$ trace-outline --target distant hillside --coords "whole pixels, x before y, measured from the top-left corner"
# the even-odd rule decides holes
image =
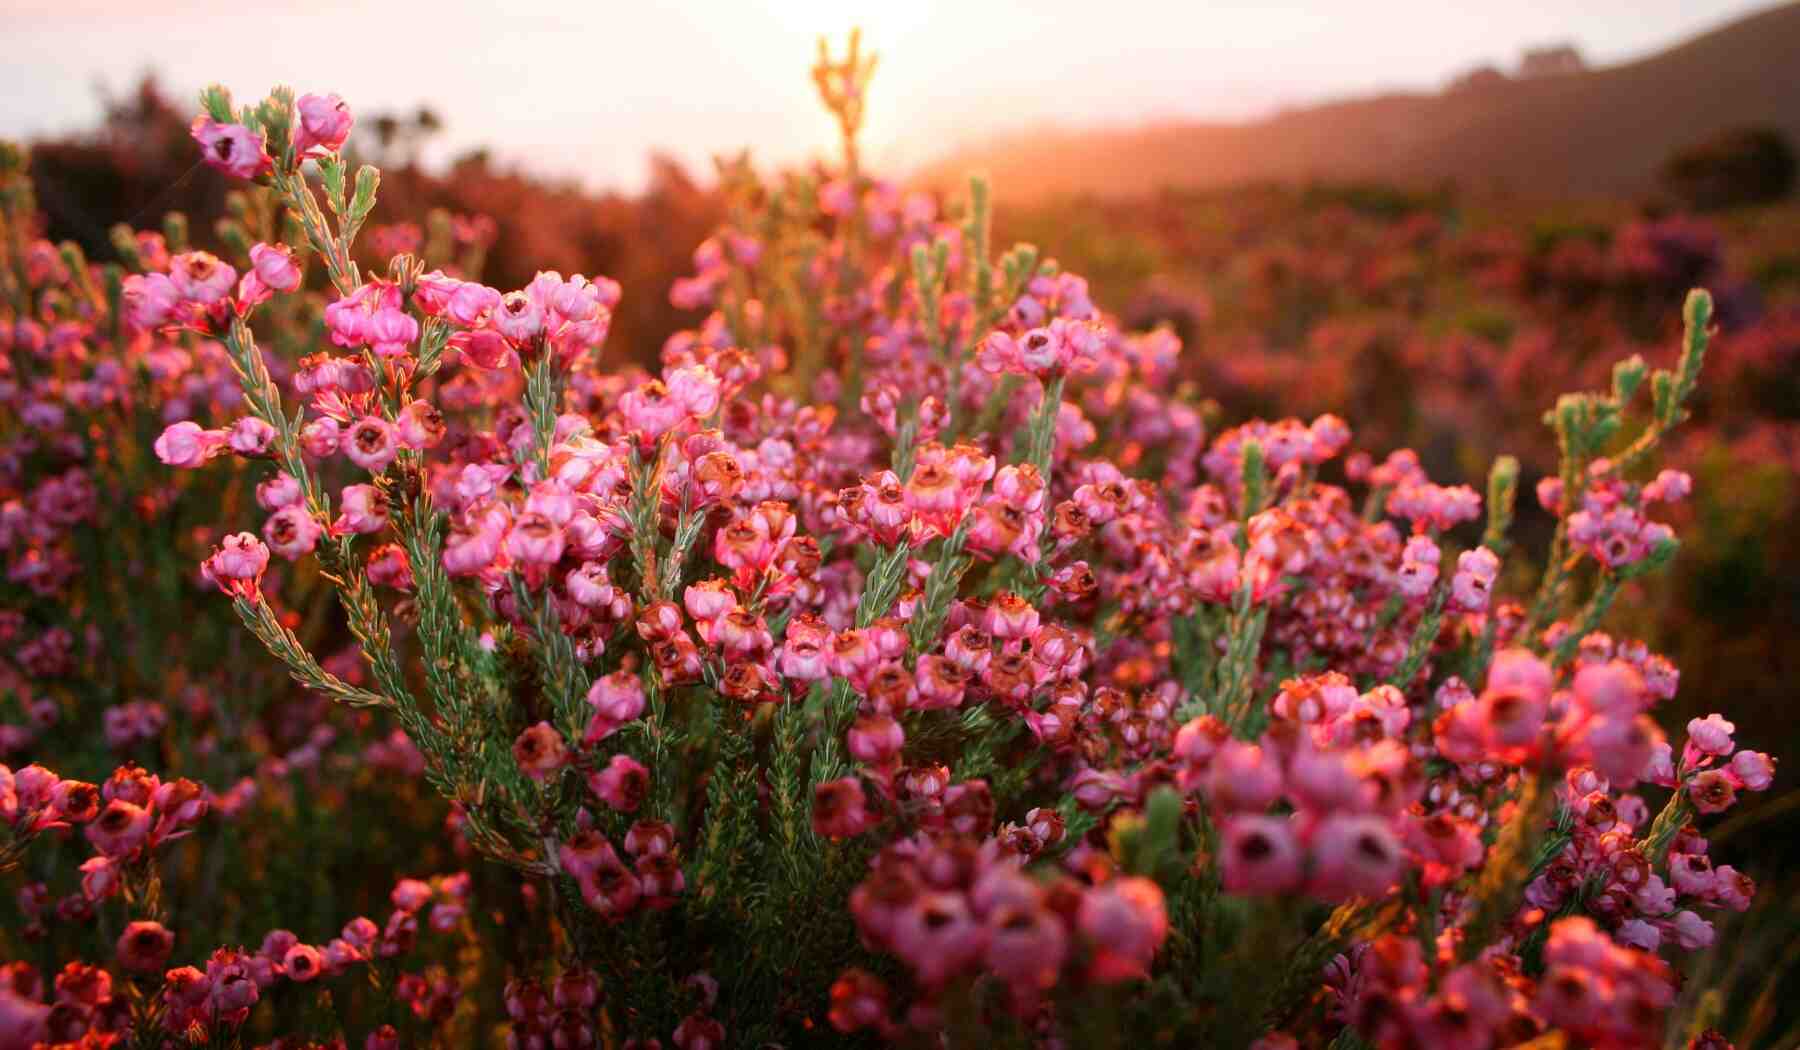
[[[1732,126],[1755,124],[1777,127],[1800,149],[1800,1],[1754,14],[1638,62],[1580,73],[1512,79],[1437,94],[1393,94],[1304,107],[1250,124],[1165,124],[1133,129],[1035,133],[1002,138],[954,155],[928,169],[920,181],[934,185],[960,183],[968,171],[987,170],[1009,200],[1058,193],[1137,194],[1169,186],[1212,186],[1260,179],[1381,178],[1411,182],[1453,179],[1467,186],[1498,186],[1544,194],[1629,193],[1648,189],[1669,153]]]

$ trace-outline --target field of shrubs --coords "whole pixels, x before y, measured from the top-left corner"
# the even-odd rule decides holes
[[[1791,692],[1800,664],[1800,207],[1780,203],[1693,214],[1664,202],[1547,202],[1357,183],[1007,204],[1003,185],[929,194],[863,169],[857,143],[873,62],[853,41],[812,71],[844,146],[831,162],[780,173],[730,158],[702,182],[665,163],[644,195],[599,197],[463,160],[441,174],[384,159],[350,98],[284,87],[248,102],[213,87],[187,112],[147,87],[92,134],[0,154],[0,1047],[1126,1047],[1387,1048],[1795,1046],[1800,1035]]]

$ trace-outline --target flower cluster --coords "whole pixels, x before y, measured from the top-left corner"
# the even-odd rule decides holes
[[[1658,518],[1695,483],[1651,462],[1694,394],[1709,339],[1711,298],[1692,293],[1676,363],[1622,362],[1605,392],[1566,395],[1549,414],[1563,462],[1536,490],[1554,530],[1536,591],[1517,589],[1533,559],[1510,538],[1521,467],[1503,456],[1479,493],[1402,448],[1378,456],[1338,415],[1245,420],[1216,433],[1183,377],[1182,342],[1168,329],[1132,334],[1092,301],[1087,283],[1026,244],[995,257],[985,185],[962,207],[904,194],[862,172],[853,143],[871,64],[856,46],[814,74],[846,137],[845,164],[767,185],[738,170],[742,200],[669,299],[704,316],[663,343],[654,372],[602,360],[621,289],[607,278],[544,272],[513,292],[423,262],[389,235],[379,276],[358,269],[356,240],[377,202],[378,175],[345,169],[350,110],[334,96],[277,92],[251,107],[210,88],[192,132],[211,166],[252,186],[268,217],[229,259],[132,235],[134,274],[113,273],[121,331],[147,369],[166,369],[152,449],[170,486],[235,470],[232,508],[262,520],[208,522],[217,543],[186,579],[206,586],[310,699],[251,713],[264,757],[230,797],[124,765],[102,786],[0,766],[1,862],[77,827],[96,851],[66,909],[126,918],[110,969],[71,962],[50,992],[31,968],[12,963],[0,1025],[45,1041],[159,1029],[171,1039],[239,1038],[327,1000],[319,986],[364,966],[385,1011],[357,1037],[380,1048],[455,1029],[470,971],[492,966],[513,1047],[959,1042],[977,1029],[1039,1045],[1076,1045],[1112,1018],[1149,1038],[1242,1045],[1504,1046],[1552,1032],[1592,1046],[1658,1041],[1676,995],[1670,959],[1713,941],[1712,915],[1750,906],[1752,880],[1709,855],[1706,821],[1774,781],[1775,759],[1738,746],[1722,714],[1693,720],[1678,752],[1656,718],[1680,683],[1670,659],[1606,629],[1612,605],[1676,555],[1674,525]],[[316,944],[276,927],[256,949],[192,945],[163,919],[155,850],[267,785],[297,811],[340,773],[440,808],[446,849],[493,863],[393,888],[385,924],[362,916]],[[59,595],[78,572],[65,527],[97,514],[94,478],[78,469],[43,476],[0,519],[15,581]],[[112,749],[155,748],[171,720],[208,727],[194,707],[111,695],[103,730]],[[70,675],[78,639],[18,617],[15,661],[35,680]],[[53,435],[69,402],[108,396],[100,379],[13,397]],[[105,328],[21,330],[26,354],[66,355]],[[421,928],[507,947],[413,960]],[[492,879],[496,904],[474,908],[475,882]]]

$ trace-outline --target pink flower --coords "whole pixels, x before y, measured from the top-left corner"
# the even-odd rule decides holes
[[[507,536],[505,547],[507,554],[516,561],[532,565],[552,565],[561,559],[565,545],[562,530],[544,514],[527,512],[517,518]]]
[[[1689,746],[1703,755],[1717,757],[1731,754],[1733,747],[1732,735],[1735,731],[1735,725],[1714,712],[1705,718],[1691,719],[1687,725]]]
[[[702,637],[710,641],[710,625],[716,622],[737,607],[738,601],[724,579],[715,579],[688,586],[684,591],[683,604],[688,612],[701,627]]]
[[[678,426],[688,418],[688,410],[685,403],[671,394],[667,386],[659,380],[651,380],[625,393],[620,400],[619,406],[629,427],[645,434],[649,439],[654,439]]]
[[[95,820],[87,825],[85,834],[99,851],[109,857],[119,857],[130,853],[143,843],[149,834],[152,826],[152,818],[148,810],[122,799],[113,799]]]
[[[1479,612],[1487,610],[1494,581],[1497,577],[1500,566],[1499,558],[1484,546],[1463,553],[1458,556],[1457,569],[1452,581],[1451,602],[1454,608],[1466,612]]]
[[[853,837],[866,831],[872,824],[861,782],[852,776],[818,784],[814,790],[812,819],[815,832],[828,838],[839,839]]]
[[[1660,732],[1653,721],[1645,715],[1603,714],[1595,718],[1588,727],[1584,745],[1585,756],[1597,772],[1621,788],[1628,787],[1651,766],[1655,756],[1655,742]]]
[[[256,178],[272,170],[273,164],[265,149],[265,136],[240,124],[218,122],[206,116],[195,117],[190,130],[191,137],[200,145],[204,159],[210,166],[235,178],[250,179]]]
[[[224,300],[230,293],[237,277],[235,269],[211,254],[203,251],[190,251],[172,257],[170,267],[170,277],[183,299],[203,305],[210,305]]]
[[[1396,587],[1406,597],[1417,600],[1425,597],[1435,584],[1438,576],[1441,553],[1437,545],[1428,536],[1414,535],[1407,542],[1402,555],[1402,562],[1396,575]]]
[[[1517,688],[1533,696],[1548,699],[1553,683],[1553,674],[1549,666],[1526,648],[1500,650],[1494,655],[1489,671],[1487,686],[1489,690]]]
[[[1671,469],[1661,470],[1655,479],[1644,487],[1642,494],[1646,501],[1656,502],[1660,501],[1675,502],[1684,499],[1692,490],[1692,477],[1685,472]]]
[[[1740,912],[1748,909],[1755,895],[1756,887],[1754,880],[1729,865],[1722,865],[1715,870],[1712,889],[1720,904]]]
[[[296,118],[293,134],[293,145],[297,153],[303,156],[334,153],[341,149],[353,125],[353,117],[346,103],[336,94],[309,94],[299,96],[295,106]]]
[[[968,670],[942,654],[928,654],[919,657],[915,672],[914,695],[911,708],[918,710],[941,710],[959,707],[962,703],[970,678]]]
[[[317,459],[324,459],[336,453],[341,446],[342,438],[339,425],[336,420],[326,417],[310,421],[301,429],[301,441],[304,452]]]
[[[580,879],[584,902],[604,918],[614,922],[622,919],[636,909],[642,899],[643,881],[615,857],[610,862],[599,865],[590,876]]]
[[[451,299],[465,282],[445,274],[440,268],[419,275],[414,285],[412,304],[429,317],[439,317],[445,315]]]
[[[568,486],[552,479],[531,485],[531,495],[526,496],[526,513],[540,513],[559,526],[568,525],[576,510],[576,496]]]
[[[898,914],[892,933],[893,950],[912,967],[916,979],[927,987],[938,987],[979,959],[986,939],[983,928],[969,911],[967,900],[962,894],[940,892],[922,894]]]
[[[195,967],[186,966],[168,971],[163,976],[162,998],[167,1008],[164,1020],[165,1027],[172,1032],[185,1031],[190,1024],[198,1023],[204,1025],[210,1018],[208,1003],[212,987],[206,974]]]
[[[588,781],[591,791],[612,809],[621,812],[635,812],[649,792],[649,772],[643,765],[627,755],[615,754],[605,768],[590,774]]]
[[[1670,928],[1680,946],[1686,951],[1696,951],[1709,947],[1714,941],[1715,934],[1712,924],[1692,911],[1683,910],[1677,912],[1670,924]]]
[[[1491,746],[1501,751],[1528,748],[1535,743],[1543,730],[1548,710],[1549,695],[1524,684],[1489,686],[1481,696],[1476,707],[1480,717],[1479,731]]]
[[[1228,892],[1236,894],[1281,894],[1298,890],[1302,877],[1303,855],[1287,819],[1264,816],[1241,816],[1230,819],[1222,828],[1220,855],[1223,888]]]
[[[541,721],[520,734],[513,744],[513,755],[521,771],[534,780],[541,781],[548,778],[568,761],[568,751],[561,733],[547,722]]]
[[[1732,756],[1726,771],[1741,787],[1754,791],[1768,790],[1773,781],[1775,770],[1775,760],[1766,754],[1754,751],[1742,750]]]
[[[357,484],[344,487],[340,495],[340,514],[331,526],[332,535],[369,534],[381,531],[388,523],[387,499],[375,485]]]
[[[227,1024],[241,1024],[250,1009],[259,999],[260,991],[249,970],[248,957],[238,951],[221,948],[208,960],[207,977],[210,984],[209,1007]]]
[[[507,367],[518,363],[518,355],[511,345],[497,330],[483,328],[456,333],[449,341],[449,345],[457,350],[466,361],[480,368],[495,369]]]
[[[503,296],[490,318],[490,324],[516,347],[532,341],[542,330],[544,321],[543,308],[524,291],[514,291]]]
[[[1003,642],[1027,637],[1037,630],[1040,620],[1040,615],[1037,608],[1011,592],[1000,592],[989,603],[983,625],[988,634]]]
[[[645,709],[646,697],[641,680],[630,671],[621,670],[595,680],[587,694],[587,702],[596,710],[584,738],[584,743],[590,745],[610,735],[621,726],[640,717]]]
[[[276,431],[272,425],[254,416],[245,416],[235,422],[228,433],[227,443],[234,453],[247,457],[260,457],[265,455],[276,438]]]
[[[417,879],[403,878],[397,882],[390,894],[390,899],[396,908],[409,912],[416,912],[431,900],[433,892],[429,884]]]
[[[1068,937],[1060,917],[1042,904],[1042,895],[1029,878],[1001,876],[1017,883],[1017,889],[1007,893],[1007,899],[986,909],[985,920],[987,943],[984,960],[989,971],[1008,984],[1017,999],[1029,1002],[1055,984],[1067,956]]]
[[[499,556],[506,533],[506,516],[501,512],[451,530],[446,539],[442,562],[447,573],[454,576],[466,576],[480,573],[492,565]]]
[[[407,353],[418,338],[420,329],[417,320],[403,310],[385,307],[376,311],[368,322],[367,337],[374,352],[383,357],[396,357]]]
[[[1629,664],[1617,659],[1603,663],[1588,664],[1577,671],[1571,687],[1576,699],[1593,712],[1634,715],[1641,711],[1645,700],[1645,686],[1641,674]]]
[[[880,1028],[888,1023],[888,990],[879,978],[859,969],[848,969],[841,974],[831,988],[828,1018],[834,1029],[846,1034],[866,1028]]]
[[[568,573],[564,578],[564,586],[570,598],[578,604],[591,609],[604,609],[611,611],[619,606],[622,601],[628,604],[624,591],[611,583],[605,564],[589,561]]]
[[[1620,924],[1614,936],[1621,943],[1646,952],[1655,952],[1661,943],[1662,932],[1656,925],[1641,919],[1630,919]]]
[[[1387,822],[1377,817],[1334,815],[1322,820],[1312,834],[1310,845],[1313,867],[1308,883],[1310,892],[1329,900],[1340,900],[1355,896],[1380,897],[1398,880],[1405,866],[1405,855],[1397,838]]]
[[[301,504],[291,504],[279,509],[266,520],[263,527],[263,536],[272,551],[290,561],[294,561],[315,549],[317,541],[324,531],[316,519]]]
[[[604,867],[617,866],[621,863],[613,846],[604,836],[591,829],[582,829],[563,841],[558,848],[558,862],[563,870],[579,880],[587,880]]]
[[[1687,792],[1696,809],[1702,813],[1719,813],[1731,807],[1736,801],[1734,779],[1726,770],[1711,769],[1698,774],[1688,783]]]
[[[23,1048],[49,1044],[52,1007],[39,1002],[27,992],[17,991],[9,985],[0,986],[0,1044]]]
[[[461,282],[452,291],[446,304],[446,313],[453,320],[465,326],[477,326],[501,305],[503,295],[495,289],[475,282]]]
[[[670,396],[684,407],[689,416],[701,419],[711,416],[717,411],[720,403],[721,385],[718,377],[703,365],[695,365],[674,370],[668,377],[667,383]]]
[[[370,553],[366,563],[366,570],[372,583],[402,591],[411,591],[415,583],[405,550],[397,544],[389,543],[382,545]]]
[[[152,272],[143,274],[134,274],[125,278],[122,288],[123,305],[132,324],[141,329],[157,328],[169,320],[183,296],[173,280],[164,273]]]
[[[205,578],[219,586],[222,591],[235,597],[254,598],[259,592],[260,579],[266,570],[269,558],[269,549],[251,533],[241,532],[226,537],[210,557],[202,563],[202,573]]]
[[[323,954],[315,947],[302,943],[297,943],[287,950],[282,960],[283,970],[290,980],[303,983],[311,981],[320,975],[324,968]]]
[[[1090,973],[1092,979],[1102,984],[1145,978],[1157,951],[1167,937],[1169,926],[1163,893],[1155,882],[1143,877],[1126,876],[1113,879],[1084,893],[1076,918],[1078,930],[1094,947]]]
[[[167,427],[154,443],[153,448],[159,460],[169,466],[186,469],[196,468],[225,450],[227,437],[224,430],[205,430],[193,421],[181,421]]]
[[[1253,812],[1267,808],[1282,792],[1283,775],[1279,761],[1260,746],[1235,740],[1223,743],[1209,766],[1209,795],[1216,804],[1226,809]]]
[[[394,426],[384,419],[374,416],[365,416],[344,432],[340,447],[348,458],[374,475],[385,470],[397,455],[399,444]]]
[[[1670,878],[1675,890],[1682,895],[1704,897],[1710,896],[1716,875],[1709,858],[1703,854],[1675,853],[1669,857]]]
[[[325,309],[325,323],[334,345],[352,349],[366,345],[369,341],[372,315],[365,302],[366,295],[356,294],[349,297],[341,297],[328,304]]]
[[[286,244],[274,244],[259,243],[251,247],[252,270],[263,285],[281,292],[292,292],[301,285],[301,272],[293,257],[291,249]]]
[[[342,939],[355,948],[368,949],[379,935],[379,930],[372,921],[366,917],[359,916],[347,923],[341,932]]]
[[[414,400],[401,411],[396,422],[398,438],[403,447],[416,450],[430,449],[441,442],[448,430],[440,411],[428,401]]]
[[[859,717],[847,733],[849,753],[859,761],[872,765],[881,765],[898,756],[905,740],[905,735],[898,721],[887,714]]]
[[[82,896],[87,902],[96,903],[113,895],[120,887],[120,865],[110,858],[105,856],[94,856],[80,864]]]
[[[828,644],[830,640],[829,632],[798,619],[790,623],[779,660],[779,670],[783,676],[796,681],[817,681],[830,677]]]
[[[125,969],[142,973],[152,973],[162,968],[171,954],[175,938],[173,933],[155,921],[134,921],[127,924],[116,945],[116,953],[119,964]]]

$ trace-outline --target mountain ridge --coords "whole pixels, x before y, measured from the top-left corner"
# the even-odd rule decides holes
[[[1391,92],[1294,107],[1257,121],[1238,123],[1164,121],[1133,128],[1039,131],[997,137],[978,147],[962,149],[923,170],[918,181],[928,185],[955,185],[970,171],[984,170],[1014,199],[1076,193],[1129,197],[1169,187],[1204,188],[1258,180],[1383,179],[1405,182],[1444,181],[1553,195],[1640,193],[1652,187],[1659,167],[1671,152],[1734,126],[1773,126],[1800,148],[1800,0],[1747,15],[1637,60],[1578,72],[1518,78],[1442,92]]]

